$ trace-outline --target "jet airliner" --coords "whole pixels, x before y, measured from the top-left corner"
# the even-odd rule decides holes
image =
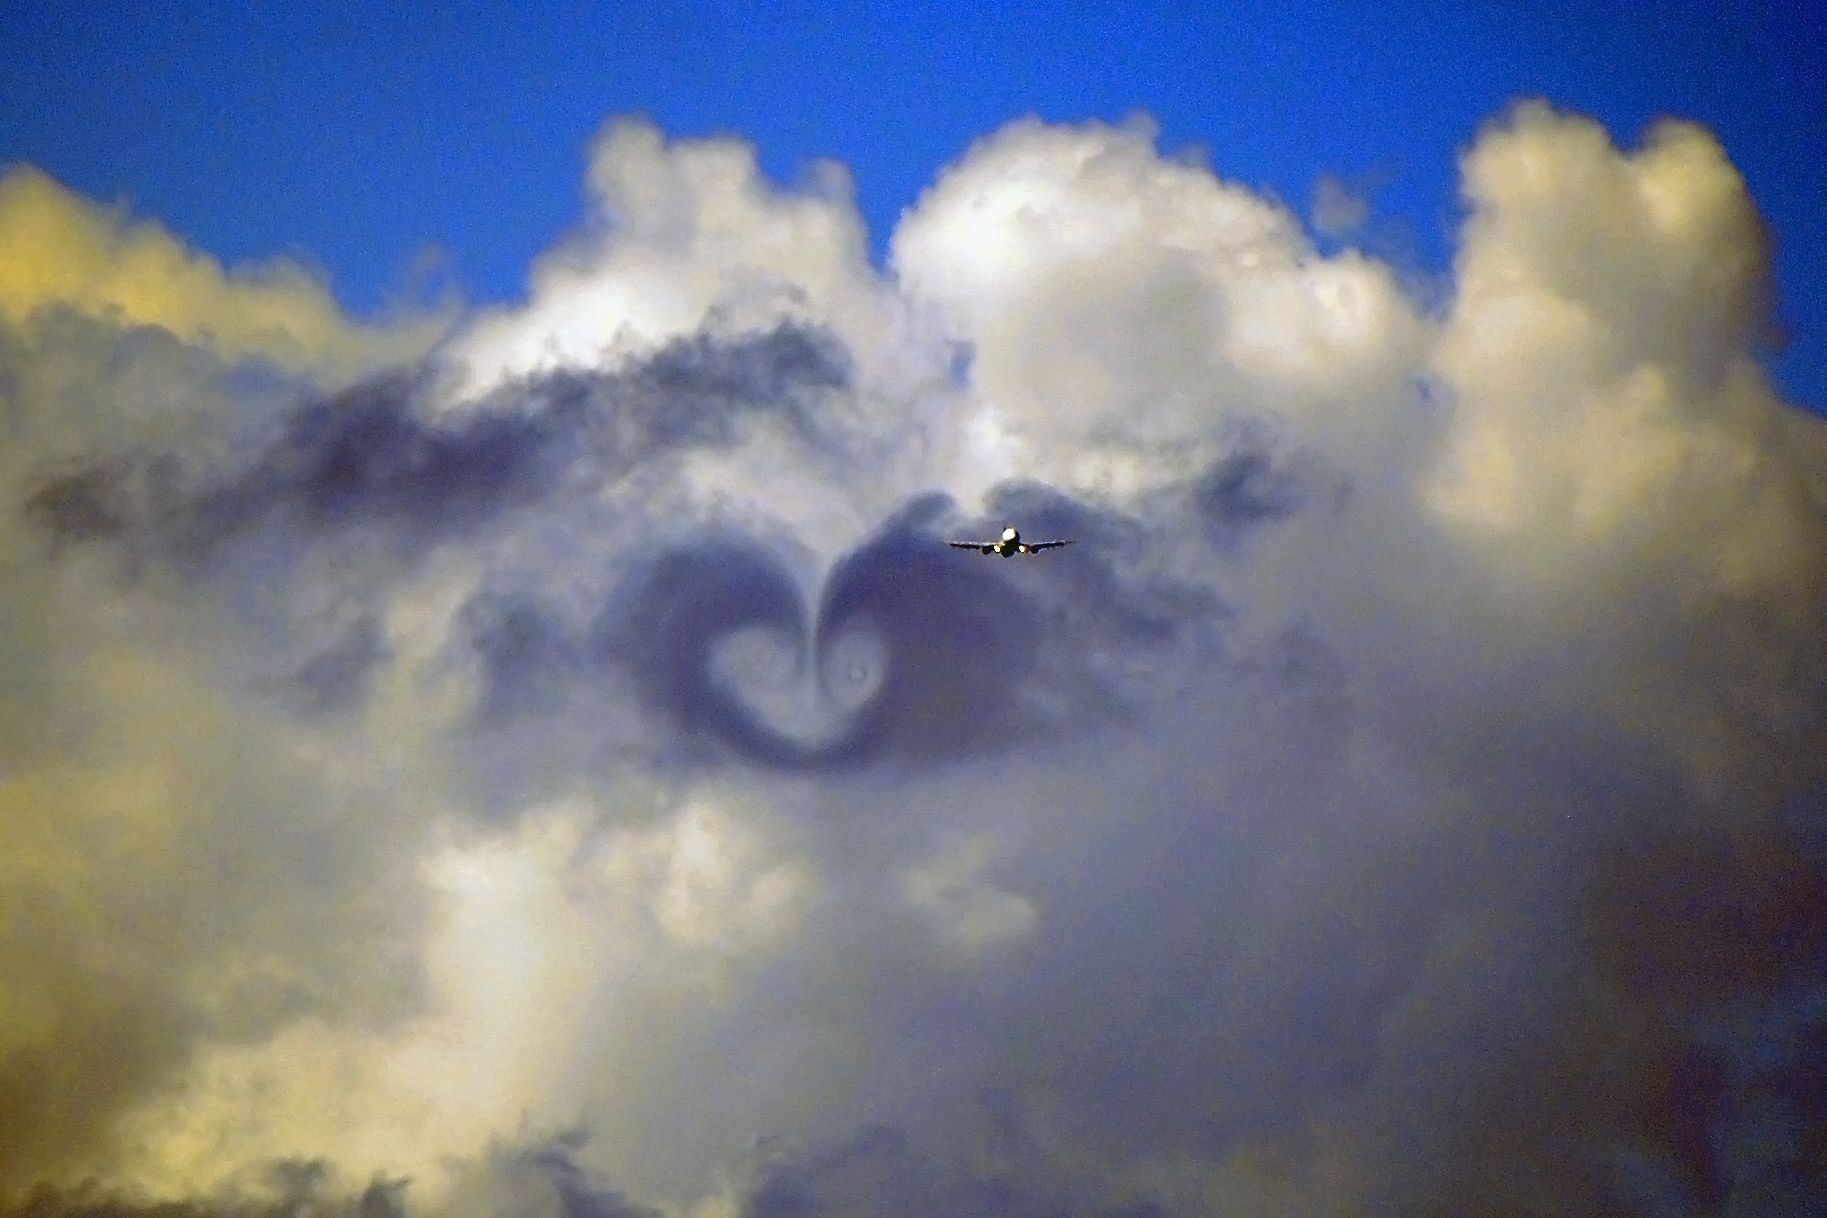
[[[954,548],[979,550],[984,555],[996,554],[1005,557],[1017,554],[1032,554],[1040,551],[1072,544],[1071,539],[1040,542],[1024,542],[1015,526],[1008,526],[1003,530],[999,539],[993,542],[967,542],[953,541],[947,543]]]

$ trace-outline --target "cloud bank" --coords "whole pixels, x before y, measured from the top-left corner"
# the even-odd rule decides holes
[[[0,174],[0,317],[15,327],[46,306],[62,306],[87,316],[109,318],[118,326],[155,326],[191,345],[233,360],[262,359],[290,370],[308,370],[345,380],[421,355],[444,328],[445,319],[402,314],[387,325],[363,326],[344,317],[326,288],[306,269],[283,259],[226,273],[216,259],[190,250],[155,222],[128,223],[123,207],[103,208],[68,190],[31,166],[14,166]]]
[[[364,328],[291,271],[233,272],[21,169],[0,182],[0,282],[0,566],[0,1209],[34,1218],[143,1212],[665,1216],[1711,1213],[1799,1205],[1822,1189],[1819,1047],[1827,1015],[1827,425],[1774,394],[1758,360],[1768,333],[1768,235],[1725,153],[1704,129],[1666,122],[1629,150],[1588,121],[1530,103],[1495,121],[1463,156],[1465,214],[1447,302],[1424,307],[1397,268],[1352,247],[1324,255],[1296,214],[1157,147],[1150,126],[1011,124],[975,145],[902,217],[888,269],[873,268],[841,166],[779,188],[738,140],[670,141],[641,122],[612,121],[591,150],[589,215],[532,270],[526,301],[415,329]],[[1079,544],[1034,560],[984,559],[943,545],[1011,522]]]

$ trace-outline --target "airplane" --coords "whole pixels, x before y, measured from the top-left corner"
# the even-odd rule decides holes
[[[979,550],[983,555],[995,554],[1006,557],[1016,554],[1032,554],[1044,550],[1072,544],[1071,540],[1059,540],[1034,543],[1022,541],[1019,531],[1012,525],[1004,528],[999,539],[994,542],[947,542],[952,548]]]

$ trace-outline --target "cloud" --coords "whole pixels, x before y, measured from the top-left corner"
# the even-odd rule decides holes
[[[1355,189],[1334,175],[1324,173],[1315,181],[1311,211],[1315,231],[1325,236],[1336,238],[1348,237],[1363,230],[1369,219],[1369,199],[1361,189]]]
[[[287,260],[227,271],[211,256],[193,252],[153,221],[129,222],[123,208],[101,208],[29,166],[14,166],[0,177],[0,315],[16,327],[42,308],[64,306],[94,317],[112,317],[130,325],[158,326],[181,339],[232,360],[261,356],[288,370],[340,382],[425,352],[446,325],[441,317],[403,315],[384,324],[364,326],[345,318],[325,286],[306,270]]]
[[[510,402],[446,423],[429,422],[414,412],[414,386],[398,378],[370,380],[290,418],[286,433],[257,463],[200,509],[200,514],[231,530],[282,504],[319,525],[374,514],[408,523],[418,532],[451,530],[457,513],[497,514],[507,504],[535,496],[563,476],[568,446],[588,443],[596,475],[648,463],[677,448],[730,445],[745,412],[777,412],[791,420],[806,397],[844,385],[843,353],[815,334],[786,326],[720,344],[705,337],[677,340],[623,375],[558,373],[527,384]]]
[[[13,1212],[17,1218],[38,1218],[42,1215],[82,1215],[86,1218],[134,1218],[155,1213],[181,1218],[202,1218],[225,1213],[253,1214],[273,1218],[290,1213],[322,1218],[345,1214],[352,1218],[401,1218],[405,1181],[378,1179],[359,1189],[337,1178],[329,1166],[319,1161],[280,1160],[262,1166],[210,1196],[179,1203],[159,1202],[112,1193],[92,1182],[70,1190],[41,1187]]]
[[[827,1218],[871,1214],[887,1218],[942,1213],[980,1218],[1095,1213],[1102,1218],[1167,1218],[1167,1212],[1147,1201],[1096,1210],[1062,1208],[1059,1196],[1038,1195],[996,1177],[963,1178],[910,1147],[905,1136],[892,1127],[874,1125],[842,1145],[810,1153],[783,1151],[762,1162],[738,1212],[745,1218],[787,1218],[793,1216]]]
[[[1012,466],[1028,476],[1125,495],[1184,476],[1218,455],[1213,424],[1230,414],[1259,415],[1265,403],[1305,417],[1328,439],[1355,436],[1353,410],[1401,393],[1426,330],[1387,267],[1355,255],[1319,259],[1294,215],[1193,165],[1164,160],[1154,151],[1152,127],[1140,120],[1124,126],[1051,127],[1020,122],[981,142],[939,180],[897,229],[891,248],[901,283],[946,316],[973,350],[973,384],[990,428],[1013,449]]]
[[[585,221],[533,270],[526,302],[465,318],[434,353],[344,384],[74,297],[0,322],[0,377],[18,443],[2,457],[0,970],[33,980],[0,1020],[0,1126],[37,1131],[0,1151],[0,1196],[38,1217],[178,1199],[199,1214],[265,1206],[267,1164],[314,1164],[304,1208],[443,1214],[595,1215],[1592,1213],[1727,1208],[1812,1187],[1807,1051],[1822,1029],[1827,787],[1827,426],[1776,397],[1758,363],[1767,326],[1767,238],[1736,170],[1706,131],[1667,123],[1628,151],[1587,120],[1527,104],[1489,126],[1463,157],[1467,208],[1449,301],[1430,310],[1366,253],[1323,254],[1288,210],[1157,149],[1149,126],[1012,124],[975,145],[902,219],[887,272],[869,265],[841,171],[777,187],[738,140],[668,141],[643,123],[612,122],[593,146]],[[1008,521],[1077,545],[1007,561],[943,546]]]
[[[879,359],[862,337],[883,334],[894,319],[896,303],[872,275],[847,172],[833,162],[816,165],[806,193],[780,193],[762,179],[752,147],[731,138],[668,143],[646,122],[626,120],[609,123],[592,144],[587,179],[590,213],[578,232],[535,264],[525,306],[484,312],[459,329],[440,357],[457,393],[480,393],[511,377],[558,368],[612,366],[620,354],[638,353],[719,320],[753,330],[787,318],[814,317],[839,329],[859,359]]]
[[[736,538],[716,539],[657,556],[609,627],[606,646],[633,667],[644,698],[689,734],[706,737],[754,763],[782,768],[847,768],[891,759],[932,762],[1002,750],[1106,718],[1120,709],[1120,691],[1100,675],[1097,655],[1073,645],[1078,641],[1126,647],[1138,663],[1175,632],[1178,613],[1197,595],[1169,588],[1127,589],[1095,557],[1064,586],[1038,587],[991,565],[965,565],[933,534],[931,521],[950,505],[940,497],[915,502],[827,571],[816,611],[805,605],[791,575],[765,552]],[[1013,492],[996,503],[1007,509],[1024,498],[1037,506],[1023,518],[1091,539],[1114,530],[1082,507]],[[799,707],[770,696],[769,686],[803,684]],[[1059,645],[1042,651],[1033,641],[1049,628]],[[754,656],[746,661],[732,652],[747,638]],[[788,672],[758,672],[778,660]]]
[[[1465,158],[1466,188],[1473,210],[1457,261],[1458,294],[1433,361],[1463,417],[1441,471],[1427,490],[1433,507],[1462,526],[1543,535],[1549,526],[1571,530],[1592,546],[1551,546],[1543,561],[1569,562],[1628,532],[1624,522],[1649,517],[1644,527],[1704,535],[1703,546],[1732,550],[1716,562],[1754,563],[1763,548],[1752,535],[1761,511],[1794,512],[1796,504],[1744,502],[1747,467],[1783,456],[1765,452],[1756,437],[1773,404],[1754,356],[1768,328],[1767,236],[1738,175],[1710,135],[1688,124],[1663,124],[1636,157],[1619,158],[1598,126],[1525,106],[1510,127],[1492,133]],[[1663,504],[1678,485],[1671,511],[1646,512],[1647,503]],[[1539,502],[1556,514],[1524,509]],[[1545,450],[1524,461],[1524,448]]]
[[[196,663],[167,623],[129,611],[145,632],[146,650],[95,634],[98,616],[55,594],[6,606],[12,646],[39,651],[29,666],[8,662],[19,682],[9,703],[3,806],[11,849],[4,869],[8,928],[0,954],[16,985],[4,1024],[7,1142],[0,1173],[11,1185],[58,1166],[93,1170],[115,1151],[113,1118],[124,1108],[160,1093],[172,1068],[203,1043],[232,1044],[266,1036],[307,1011],[356,1023],[383,1020],[411,1001],[416,971],[410,949],[415,899],[387,887],[396,864],[379,847],[394,836],[383,828],[364,841],[342,832],[339,821],[370,803],[371,792],[292,754],[289,733],[249,707],[234,708],[187,669]]]

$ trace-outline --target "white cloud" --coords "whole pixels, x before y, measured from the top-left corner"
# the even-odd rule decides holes
[[[868,265],[864,234],[847,171],[833,162],[816,164],[803,191],[780,190],[763,178],[751,146],[730,138],[669,142],[651,125],[631,119],[607,123],[592,145],[587,182],[591,207],[585,225],[534,265],[526,305],[495,310],[467,322],[442,352],[456,397],[484,392],[508,378],[555,367],[606,367],[711,324],[758,330],[783,317],[816,319],[837,329],[865,365],[893,367],[897,304]]]
[[[1216,454],[1228,415],[1285,412],[1307,421],[1313,437],[1357,441],[1375,427],[1357,416],[1382,404],[1411,369],[1425,328],[1388,268],[1353,254],[1321,259],[1291,213],[1198,167],[1159,157],[1149,124],[1056,128],[1025,121],[981,142],[931,189],[896,232],[893,249],[899,281],[918,300],[930,302],[973,349],[972,384],[977,404],[1026,475],[1126,498],[1190,473]]]

